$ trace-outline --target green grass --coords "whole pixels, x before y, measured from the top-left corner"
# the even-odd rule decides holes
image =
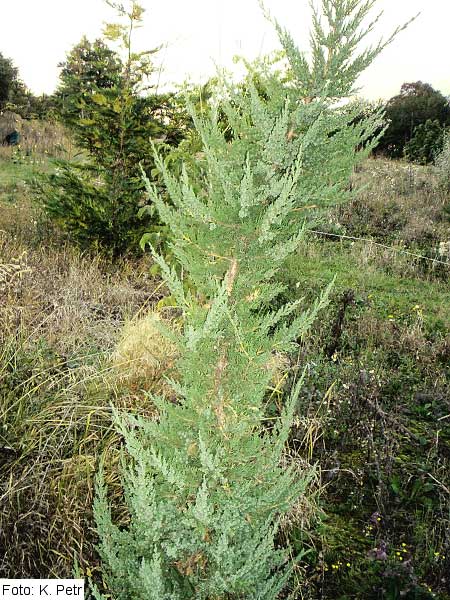
[[[27,192],[27,188],[37,173],[43,168],[47,168],[47,164],[43,165],[38,165],[23,161],[15,162],[11,160],[0,160],[0,202],[7,206],[20,204],[26,202]]]
[[[0,172],[0,193],[6,189],[10,188],[12,186],[16,186],[30,181],[34,176],[38,170],[42,170],[42,165],[37,166],[37,165],[24,162],[1,161]]]
[[[307,414],[321,414],[321,439],[314,449],[313,457],[325,472],[338,466],[338,473],[323,492],[322,501],[326,516],[312,547],[311,581],[319,571],[323,577],[320,597],[336,600],[395,600],[399,597],[450,599],[444,574],[449,569],[450,528],[449,479],[450,435],[449,410],[450,374],[448,357],[450,321],[450,288],[448,284],[449,268],[440,265],[439,271],[425,270],[422,261],[395,251],[387,251],[364,242],[334,242],[318,240],[311,236],[288,262],[283,274],[289,295],[306,296],[309,302],[334,279],[331,302],[314,326],[313,335],[305,341],[301,356],[308,369],[299,412],[307,423]],[[355,301],[346,306],[338,334],[335,325],[343,306],[344,291],[352,289]],[[384,562],[369,558],[374,549],[386,543],[388,559]],[[336,342],[334,355],[326,357],[324,352],[331,340]],[[378,510],[382,515],[380,525],[373,525],[371,519]],[[410,563],[410,572],[402,566],[399,555]],[[324,408],[324,399],[331,388],[331,403]],[[302,439],[302,429],[295,432],[296,439]]]
[[[298,288],[300,295],[306,289],[318,289],[325,286],[335,278],[335,291],[338,292],[350,288],[369,299],[374,310],[381,316],[404,317],[411,314],[418,305],[423,312],[424,322],[429,328],[448,329],[450,322],[450,288],[447,281],[426,280],[418,276],[409,275],[403,277],[398,274],[392,274],[373,263],[362,266],[358,254],[355,255],[354,247],[347,243],[309,243],[304,254],[301,249],[299,254],[288,262],[284,276],[292,284],[299,282]]]
[[[38,173],[46,172],[52,168],[51,160],[48,157],[43,155],[30,156],[20,155],[14,150],[5,149],[10,152],[6,156],[4,153],[0,154],[0,200],[6,201],[10,202],[14,200],[14,193],[19,192],[23,192],[25,187],[29,184]],[[19,195],[16,199],[20,200]]]

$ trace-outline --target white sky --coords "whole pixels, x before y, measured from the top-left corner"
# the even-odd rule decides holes
[[[204,81],[215,72],[214,61],[222,66],[231,68],[233,55],[240,53],[250,60],[279,46],[272,27],[264,18],[256,0],[140,0],[146,9],[144,26],[135,42],[139,49],[150,49],[162,43],[169,42],[169,47],[158,54],[156,60],[164,65],[163,82],[181,82],[188,78],[197,82]],[[52,92],[56,87],[58,76],[57,65],[85,33],[91,39],[100,36],[103,21],[116,22],[115,13],[101,0],[0,0],[0,51],[4,56],[12,58],[24,81],[35,93]],[[450,19],[450,0],[378,0],[378,11],[385,12],[377,28],[378,36],[371,39],[372,43],[380,36],[387,37],[395,27],[419,12],[420,16],[377,59],[360,80],[361,94],[369,99],[388,98],[397,93],[402,83],[420,80],[429,83],[446,95],[450,94],[450,44],[448,26]],[[310,15],[308,0],[265,0],[266,6],[279,22],[288,27],[301,49],[307,49]]]

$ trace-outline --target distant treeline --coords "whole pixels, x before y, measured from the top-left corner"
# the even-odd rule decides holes
[[[406,157],[416,162],[427,163],[432,161],[443,145],[445,131],[450,125],[450,100],[429,84],[420,81],[402,84],[399,94],[388,100],[384,106],[388,126],[374,152],[393,158]],[[54,94],[34,95],[20,78],[18,70],[11,59],[6,57],[0,51],[0,112],[7,109],[19,114],[23,119],[62,120],[67,116],[67,108],[74,100],[67,95],[67,87],[60,84]],[[110,88],[117,84],[117,69],[120,64],[119,55],[111,49],[107,50],[106,62],[98,69],[98,52],[105,54],[105,49],[99,46],[99,40],[91,44],[85,38],[68,54],[74,59],[74,53],[79,52],[84,54],[82,61],[86,67],[90,62],[92,69],[88,74],[84,68],[81,77],[88,77],[96,88]],[[60,62],[62,81],[68,65]]]

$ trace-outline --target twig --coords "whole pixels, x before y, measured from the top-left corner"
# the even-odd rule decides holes
[[[449,495],[450,495],[450,489],[443,484],[443,483],[438,480],[432,475],[429,473],[425,473],[436,483]]]

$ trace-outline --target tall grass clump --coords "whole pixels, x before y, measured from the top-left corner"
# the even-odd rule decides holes
[[[302,300],[287,303],[280,299],[285,288],[274,280],[287,258],[298,250],[303,237],[305,212],[310,205],[324,206],[341,195],[359,155],[357,151],[381,127],[380,112],[355,122],[361,111],[355,104],[343,109],[338,101],[351,94],[357,76],[383,48],[383,44],[354,57],[358,44],[373,27],[360,28],[374,3],[355,0],[322,0],[325,25],[315,13],[312,39],[313,60],[310,65],[284,29],[276,25],[288,62],[288,83],[269,71],[260,73],[257,88],[250,72],[244,93],[224,81],[216,94],[210,114],[202,117],[191,106],[190,113],[202,142],[202,168],[192,174],[186,165],[179,178],[172,174],[156,151],[154,156],[172,203],[167,204],[149,180],[147,190],[163,221],[171,229],[176,267],[152,250],[181,315],[181,332],[165,329],[179,350],[175,377],[170,383],[176,395],[153,397],[159,415],[153,420],[118,414],[116,423],[124,439],[123,484],[129,518],[126,528],[116,522],[108,500],[108,490],[101,475],[94,509],[100,542],[103,576],[109,593],[117,599],[168,600],[256,599],[274,600],[287,590],[293,568],[289,550],[279,544],[280,523],[307,491],[312,469],[300,470],[286,458],[286,446],[302,379],[296,381],[278,418],[268,419],[265,392],[277,366],[273,355],[292,351],[327,303],[328,289],[308,308]],[[94,597],[104,598],[103,592],[94,586]]]

